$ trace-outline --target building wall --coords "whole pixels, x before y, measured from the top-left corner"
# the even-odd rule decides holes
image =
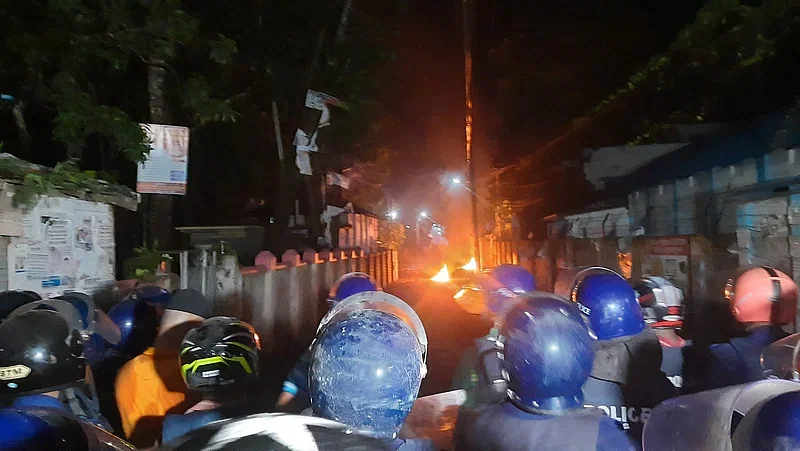
[[[7,253],[10,242],[9,238],[0,236],[0,291],[8,290],[8,253]]]
[[[377,251],[378,229],[378,219],[371,216],[354,213],[347,213],[347,223],[350,227],[340,228],[338,231],[338,247],[344,249],[357,247],[362,249],[367,253],[372,253]]]
[[[115,281],[115,243],[113,210],[109,204],[86,201],[68,197],[43,197],[33,206],[25,210],[14,207],[11,203],[14,188],[10,183],[0,184],[0,232],[3,264],[0,270],[4,275],[0,279],[0,288],[35,291],[44,297],[58,296],[69,290],[83,291],[88,293],[98,291]]]
[[[742,193],[757,191],[759,186],[800,175],[800,162],[795,149],[772,152],[759,159],[747,159],[735,165],[714,168],[687,177],[640,189],[629,194],[629,209],[632,228],[643,227],[645,236],[733,233],[746,226],[748,215],[760,214],[752,210],[742,209],[742,205],[754,200],[754,195],[743,196]],[[772,193],[770,189],[765,189],[763,193],[755,195],[758,200],[787,197],[785,193]]]

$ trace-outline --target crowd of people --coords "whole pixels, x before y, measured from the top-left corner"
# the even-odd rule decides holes
[[[354,449],[435,450],[443,445],[405,425],[427,372],[428,340],[422,321],[406,302],[379,289],[367,274],[353,273],[341,277],[329,291],[329,310],[320,323],[313,342],[291,370],[274,405],[266,406],[256,394],[263,384],[261,339],[253,326],[237,318],[213,315],[212,303],[200,293],[189,289],[172,293],[154,286],[142,287],[104,313],[87,294],[71,293],[44,301],[35,293],[16,290],[0,294],[0,450],[191,449]],[[789,276],[771,267],[751,268],[731,278],[723,294],[743,333],[725,342],[703,347],[682,337],[684,293],[662,277],[646,276],[630,282],[606,267],[577,268],[551,293],[537,291],[535,277],[520,266],[504,265],[478,275],[455,297],[457,303],[469,301],[471,311],[484,315],[493,325],[462,357],[453,377],[453,389],[463,391],[450,447],[459,450],[800,450],[800,383],[787,380],[765,380],[767,375],[798,375],[795,348],[800,336],[789,336],[783,329],[795,320],[799,288]],[[764,368],[764,352],[771,350],[781,368]]]

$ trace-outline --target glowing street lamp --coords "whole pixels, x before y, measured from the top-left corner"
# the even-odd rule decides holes
[[[393,220],[395,220],[398,218],[398,214],[397,210],[392,210],[388,213],[388,217]]]
[[[452,179],[452,183],[456,185],[460,185],[462,183],[461,179],[457,177],[453,177]]]
[[[420,219],[424,219],[428,217],[428,216],[427,212],[423,211],[419,213],[419,215]]]

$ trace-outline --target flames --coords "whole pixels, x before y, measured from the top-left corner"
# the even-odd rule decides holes
[[[439,271],[436,275],[430,278],[430,280],[435,282],[442,283],[446,283],[451,281],[450,276],[448,268],[446,263]]]
[[[468,263],[461,267],[462,270],[477,272],[478,268],[477,263],[474,257],[472,257]]]

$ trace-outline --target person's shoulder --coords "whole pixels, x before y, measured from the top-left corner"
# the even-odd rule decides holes
[[[708,356],[713,359],[714,358],[726,358],[736,353],[734,346],[731,342],[725,342],[721,343],[715,343],[708,346]]]
[[[141,354],[127,361],[120,369],[117,376],[117,380],[124,377],[137,377],[136,374],[137,373],[147,366],[152,366],[153,358],[153,348],[149,348]]]

